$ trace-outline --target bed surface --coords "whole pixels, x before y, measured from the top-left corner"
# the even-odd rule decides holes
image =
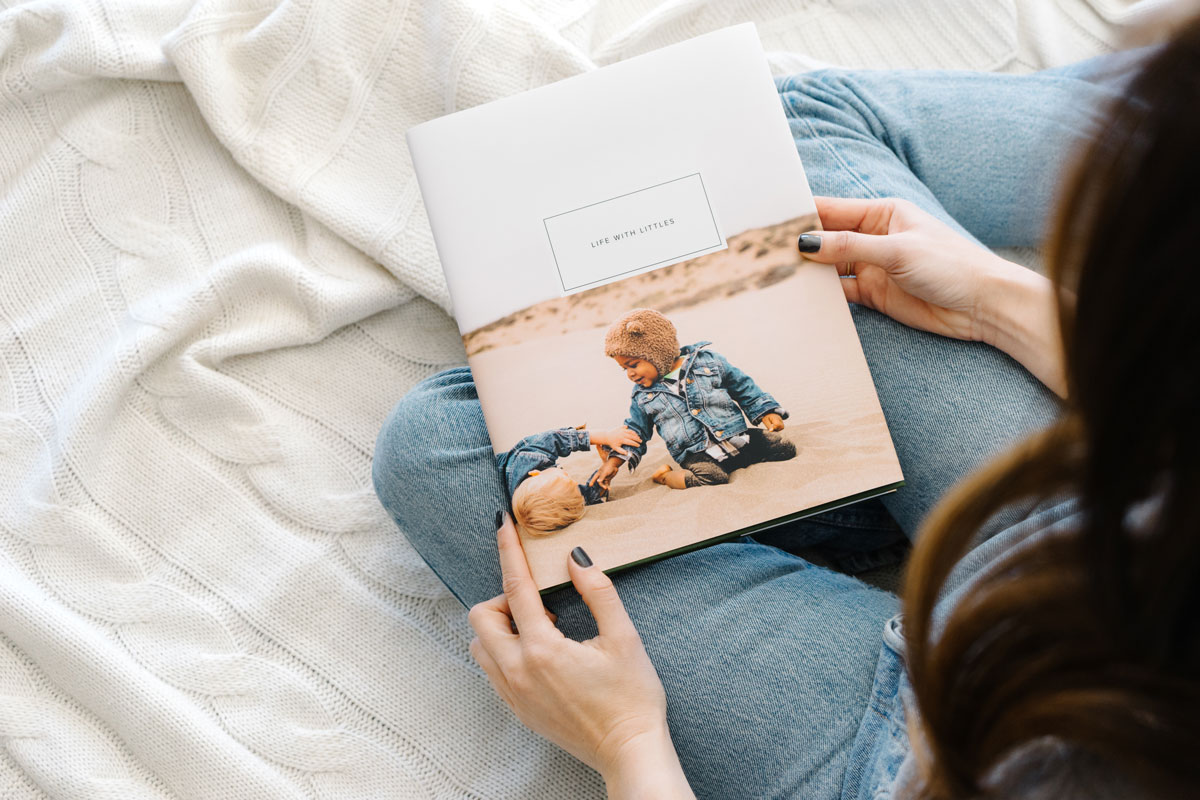
[[[414,382],[464,358],[402,133],[420,121],[533,87],[737,22],[755,20],[776,75],[823,65],[966,68],[1020,73],[1110,51],[1149,5],[1111,0],[757,0],[425,2],[421,0],[172,0],[0,1],[0,748],[0,796],[15,798],[586,798],[604,795],[599,776],[522,727],[494,695],[468,654],[465,612],[408,545],[372,495],[369,469],[375,436],[390,407]]]

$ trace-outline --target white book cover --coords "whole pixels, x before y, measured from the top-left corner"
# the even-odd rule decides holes
[[[835,270],[800,258],[795,236],[820,227],[813,200],[754,26],[747,22],[531,91],[429,121],[408,131],[408,143],[497,460],[498,479],[508,493],[535,580],[544,591],[567,583],[566,556],[577,545],[609,572],[895,489],[903,478]]]

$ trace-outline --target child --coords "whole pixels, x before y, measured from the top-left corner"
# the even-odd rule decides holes
[[[636,468],[655,429],[659,432],[680,469],[663,464],[651,477],[657,482],[678,489],[728,483],[732,471],[756,462],[789,460],[796,455],[796,446],[778,434],[789,414],[754,381],[703,342],[680,348],[672,321],[653,309],[635,309],[622,316],[607,330],[604,353],[618,362],[634,385],[629,416],[624,425],[639,436],[641,441],[626,453],[613,452],[596,475],[600,484],[612,479],[622,462]],[[746,420],[765,429],[746,425]]]
[[[587,484],[575,484],[566,472],[557,465],[557,459],[576,451],[586,451],[594,444],[604,457],[620,451],[621,446],[640,444],[640,437],[625,428],[620,427],[611,431],[590,433],[584,429],[565,428],[538,433],[521,439],[512,449],[497,456],[497,464],[510,497],[512,512],[517,522],[533,532],[549,532],[567,526],[582,517],[585,506],[602,502],[607,499],[610,476],[601,482],[595,472]]]

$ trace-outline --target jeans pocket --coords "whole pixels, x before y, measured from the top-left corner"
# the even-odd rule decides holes
[[[879,800],[890,797],[895,779],[910,750],[905,719],[904,696],[907,683],[903,659],[903,643],[899,616],[887,622],[874,682],[864,715],[850,753],[842,788],[842,800]]]

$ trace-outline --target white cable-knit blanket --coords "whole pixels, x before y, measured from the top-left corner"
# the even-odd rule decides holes
[[[370,462],[376,432],[394,401],[419,379],[463,357],[403,136],[410,125],[747,19],[755,20],[777,74],[819,64],[1027,71],[1108,51],[1146,4],[1107,0],[332,0],[0,0],[0,798],[586,798],[603,794],[597,775],[523,728],[497,699],[468,655],[465,613],[400,536],[371,493]]]

